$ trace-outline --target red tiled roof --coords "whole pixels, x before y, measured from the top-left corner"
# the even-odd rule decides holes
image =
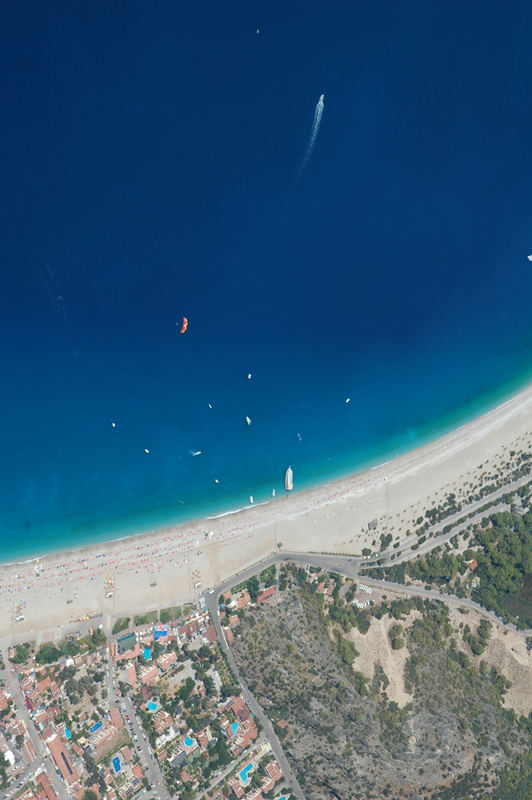
[[[117,730],[123,727],[123,721],[119,711],[117,708],[112,708],[110,714],[110,718],[112,723]]]
[[[57,800],[57,795],[51,785],[50,780],[48,776],[45,772],[41,772],[36,778],[36,783],[40,784],[42,787],[46,796],[47,800]]]
[[[126,668],[128,682],[131,686],[135,687],[137,684],[137,677],[135,668],[134,664],[128,664],[127,669]]]
[[[127,763],[131,760],[133,755],[132,751],[128,746],[124,746],[121,751],[125,762]]]
[[[143,684],[151,683],[155,682],[159,675],[157,667],[154,665],[148,669],[140,673],[140,679]]]
[[[155,729],[157,734],[161,734],[169,728],[172,724],[173,720],[171,716],[165,711],[161,710],[155,715],[153,720]]]
[[[173,650],[161,656],[158,660],[158,663],[162,670],[166,670],[173,664],[177,662],[177,655]]]
[[[67,784],[71,785],[78,780],[78,776],[71,763],[68,754],[59,738],[57,734],[48,741],[48,745],[53,758],[58,768]]]
[[[261,603],[271,598],[275,594],[277,586],[273,585],[266,589],[259,591],[257,599],[257,603]]]
[[[243,797],[244,793],[244,792],[242,788],[239,784],[237,780],[233,779],[229,781],[230,786],[237,798],[239,798]]]
[[[42,680],[37,683],[38,689],[41,694],[49,688],[50,688],[52,682],[50,678],[50,677],[47,676]]]
[[[266,769],[271,778],[276,782],[282,778],[282,774],[280,770],[279,766],[276,761],[274,761],[266,766]]]

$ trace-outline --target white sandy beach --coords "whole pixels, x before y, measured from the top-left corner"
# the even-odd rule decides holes
[[[0,581],[0,637],[56,627],[102,610],[106,615],[147,610],[185,602],[272,552],[280,544],[286,549],[360,554],[363,547],[374,547],[384,530],[398,537],[413,529],[416,518],[454,492],[460,499],[468,482],[475,484],[482,473],[503,473],[511,450],[531,450],[532,446],[532,385],[508,401],[448,435],[375,468],[299,493],[295,474],[295,493],[239,512],[136,535],[124,539],[45,556],[32,562],[3,565]],[[368,532],[368,523],[378,519],[378,529]],[[14,622],[16,615],[24,615],[24,621]]]

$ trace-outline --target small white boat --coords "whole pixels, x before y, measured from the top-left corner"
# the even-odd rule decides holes
[[[346,398],[345,403],[348,404],[349,404],[351,400],[348,396],[348,398]]]
[[[196,451],[192,451],[191,454],[193,456],[198,456],[202,454],[202,451],[200,450]]]
[[[252,373],[248,373],[248,380],[251,380],[252,376]]]
[[[111,421],[111,424],[114,429],[116,427],[116,423],[113,421]]]
[[[249,499],[250,504],[253,504],[254,503],[254,499],[252,494],[251,496],[250,494]]]
[[[147,454],[151,453],[150,452],[148,448],[144,448],[144,452]]]
[[[276,492],[275,488],[273,489],[272,490],[271,496],[274,497],[276,496]]]
[[[527,258],[529,261],[532,261],[532,255],[528,255]]]
[[[249,416],[246,416],[245,419],[249,427],[252,423],[252,422]]]
[[[211,403],[208,403],[209,410],[210,409],[214,408],[213,407]]]
[[[285,474],[285,490],[288,492],[293,490],[293,471],[291,467],[292,466],[289,466]]]

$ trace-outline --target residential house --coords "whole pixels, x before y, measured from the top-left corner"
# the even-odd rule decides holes
[[[142,667],[139,673],[140,680],[142,684],[147,685],[151,685],[157,681],[159,677],[159,673],[158,669],[156,665]]]
[[[229,784],[232,790],[237,798],[242,798],[244,795],[244,791],[237,780],[233,778],[229,782]]]
[[[238,609],[241,610],[245,608],[250,605],[251,599],[249,593],[246,588],[237,601]]]
[[[135,666],[133,663],[128,663],[126,670],[128,684],[135,688],[138,682],[137,677]]]
[[[164,673],[173,666],[173,665],[177,663],[177,654],[173,651],[162,654],[157,661],[159,667]]]
[[[267,765],[266,766],[266,770],[273,781],[277,782],[282,779],[282,774],[278,764],[275,760]]]
[[[62,743],[59,737],[55,732],[46,740],[52,756],[65,782],[70,786],[78,781],[78,775],[71,763],[69,756]]]
[[[35,782],[41,786],[47,799],[48,800],[58,800],[57,795],[52,786],[50,780],[48,776],[45,772],[41,772],[36,776]]]
[[[277,587],[274,585],[262,590],[260,590],[258,594],[257,601],[259,604],[268,600],[273,597],[276,592]]]

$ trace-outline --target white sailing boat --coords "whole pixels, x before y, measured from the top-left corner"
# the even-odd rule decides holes
[[[293,471],[291,467],[292,466],[289,466],[285,474],[285,488],[286,492],[292,491],[293,489]]]

